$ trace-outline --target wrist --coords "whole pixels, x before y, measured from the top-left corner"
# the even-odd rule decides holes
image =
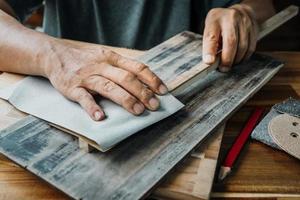
[[[41,76],[42,76],[49,79],[53,73],[53,71],[57,71],[59,67],[63,65],[60,54],[65,50],[63,50],[63,46],[61,43],[60,39],[49,37],[46,41],[43,49],[41,55],[42,60],[41,63]]]
[[[253,8],[249,5],[244,3],[239,3],[241,4],[236,4],[230,7],[231,8],[243,13],[245,13],[253,20],[257,21],[257,17]]]

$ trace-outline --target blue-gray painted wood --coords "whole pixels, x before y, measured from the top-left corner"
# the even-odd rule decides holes
[[[187,104],[185,108],[164,120],[147,128],[140,133],[132,136],[119,144],[114,148],[105,153],[98,152],[86,153],[80,150],[75,138],[55,128],[51,127],[45,122],[36,118],[29,116],[10,127],[0,132],[0,152],[70,196],[76,199],[114,199],[131,200],[145,197],[158,182],[181,160],[207,136],[212,132],[269,80],[280,68],[283,64],[269,57],[261,55],[254,55],[252,59],[235,67],[230,73],[224,74],[214,71],[203,79],[178,93],[178,98]],[[144,60],[148,62],[162,62],[179,49],[186,49],[177,44],[177,46],[165,47],[160,51],[145,55]],[[193,37],[188,36],[194,42]],[[191,45],[187,41],[185,45]]]

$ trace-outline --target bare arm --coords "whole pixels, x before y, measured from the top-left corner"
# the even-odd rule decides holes
[[[258,24],[264,21],[275,14],[272,0],[243,0],[240,4],[236,4],[228,8],[216,8],[211,10],[207,15],[205,25],[203,47],[203,56],[204,60],[208,65],[215,61],[218,50],[222,48],[220,70],[225,72],[229,70],[232,64],[241,62],[241,61],[249,58],[255,50],[256,46],[258,30]]]
[[[6,13],[4,11],[0,10],[0,64],[0,70],[3,71],[19,73],[25,74],[38,75],[46,77],[45,66],[49,61],[47,61],[47,57],[51,50],[52,46],[55,43],[56,39],[45,35],[36,31],[27,28],[21,24],[14,18]]]
[[[167,93],[167,89],[160,79],[143,64],[120,55],[103,46],[84,43],[68,42],[64,40],[52,37],[27,28],[21,24],[15,19],[4,11],[4,10],[13,15],[12,9],[2,0],[0,0],[1,4],[0,17],[0,71],[4,71],[25,74],[43,76],[49,79],[53,86],[65,96],[71,100],[79,103],[94,120],[100,120],[104,118],[104,112],[98,104],[97,105],[91,94],[97,93],[121,105],[128,111],[136,115],[141,114],[145,108],[152,110],[156,110],[159,106],[159,102],[154,94],[163,94]]]

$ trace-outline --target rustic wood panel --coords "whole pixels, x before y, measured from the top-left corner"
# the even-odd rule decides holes
[[[189,44],[186,48],[186,43],[189,43],[198,48],[201,49],[201,36],[186,32],[169,40],[147,52],[148,57],[152,60],[151,62],[147,61],[151,68],[157,69],[156,73],[162,76],[165,74],[170,74],[174,77],[178,77],[175,79],[170,79],[167,83],[168,86],[172,85],[176,87],[177,86],[189,78],[181,75],[189,70],[198,69],[202,69],[208,65],[202,64],[201,55],[193,53],[196,49],[191,49]],[[202,182],[202,187],[206,189],[206,190],[196,191],[194,195],[201,197],[208,198],[212,184],[215,166],[216,166],[216,158],[212,158],[212,155],[218,155],[220,144],[220,138],[213,138],[207,142],[208,144],[216,140],[205,152],[207,157],[203,158],[192,156],[192,160],[198,164],[199,170],[206,166],[205,172],[197,173],[197,177],[205,179],[205,182]],[[23,78],[24,77],[5,73],[0,76],[0,87],[4,87],[14,83]],[[24,117],[24,115],[19,115],[10,117],[11,114],[4,112],[2,118],[3,123],[6,123],[9,118],[9,123],[3,126],[7,127],[10,124],[18,120],[15,118]],[[125,50],[120,52],[118,48],[116,51],[126,56],[130,55],[132,57],[136,56],[136,52],[132,53]],[[14,110],[11,106],[4,102],[3,103],[3,107],[10,112]],[[156,52],[159,52],[163,55],[168,55],[166,56],[160,57]],[[195,187],[201,185],[199,181],[195,183]],[[184,59],[188,63],[186,65],[180,60]],[[186,191],[181,191],[182,195],[186,195]],[[167,64],[172,59],[178,62],[171,62]],[[195,60],[198,62],[189,62],[189,60]],[[198,73],[201,71],[192,71],[192,73]],[[189,168],[190,166],[188,162],[185,166]],[[194,180],[193,176],[189,176],[189,178]],[[223,136],[219,132],[218,137]],[[165,191],[168,189],[165,183]],[[209,163],[209,167],[204,164]],[[180,176],[180,172],[177,172],[178,176]],[[170,186],[173,181],[169,181]],[[69,43],[74,41],[65,41]],[[75,43],[80,45],[84,43]],[[142,55],[139,59],[143,59]],[[203,147],[200,151],[204,151]],[[168,75],[163,77],[168,78]],[[181,66],[188,66],[185,68]],[[179,81],[173,82],[177,79]],[[17,110],[15,113],[19,113]],[[210,176],[207,175],[209,172]],[[156,59],[151,59],[152,57]],[[160,70],[163,66],[164,68]]]
[[[225,126],[223,125],[220,129],[215,132],[211,137],[207,138],[199,148],[195,149],[189,157],[182,162],[166,177],[164,179],[157,189],[154,190],[151,196],[156,198],[163,199],[169,199],[180,200],[178,199],[192,200],[209,199],[210,193],[214,178],[214,176],[218,159],[221,141],[222,141],[223,133]]]
[[[279,70],[281,63],[269,57],[258,55],[254,55],[251,60],[238,66],[231,73],[223,74],[216,71],[210,73],[205,79],[199,80],[198,86],[193,86],[182,91],[178,98],[187,103],[185,109],[155,125],[148,128],[141,133],[133,136],[105,154],[98,152],[88,154],[78,150],[78,146],[71,137],[56,129],[51,127],[41,120],[30,117],[12,128],[2,132],[0,141],[1,150],[4,154],[74,198],[91,199],[95,198],[99,199],[137,199],[146,195],[157,183],[168,172],[210,133],[216,129],[219,124],[223,122],[240,106],[259,89]]]
[[[158,187],[154,192],[155,197],[161,198],[182,197],[182,199],[187,199],[187,197],[195,198],[208,199],[210,194],[210,188],[212,187],[217,160],[223,134],[224,127],[222,127],[215,133],[213,133],[211,137],[204,141],[204,144],[194,150],[190,156],[183,162],[167,177],[163,180],[163,184]],[[45,182],[38,179],[31,173],[15,164],[0,153],[0,199],[21,199],[25,197],[32,199],[69,199],[67,196],[50,186]],[[26,115],[15,109],[8,103],[0,99],[0,110],[2,111],[0,114],[0,129],[6,128],[26,116]],[[191,196],[190,191],[195,191]]]

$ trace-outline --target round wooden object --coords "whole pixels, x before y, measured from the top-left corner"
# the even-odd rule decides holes
[[[291,155],[299,159],[300,159],[300,119],[296,117],[291,116],[287,114],[283,114],[274,118],[270,121],[268,129],[269,129],[269,133],[272,138],[276,144],[282,148],[285,151]]]

